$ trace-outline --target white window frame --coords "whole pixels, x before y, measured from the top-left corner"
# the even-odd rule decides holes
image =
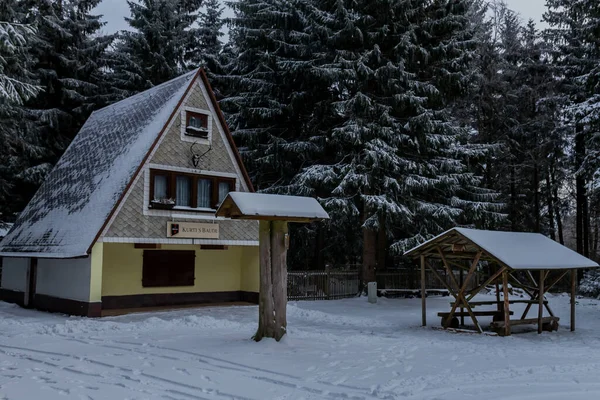
[[[240,180],[237,174],[222,172],[171,166],[149,163],[144,168],[143,173],[144,185],[142,209],[142,214],[146,216],[153,216],[177,218],[197,219],[201,220],[208,219],[229,219],[221,217],[214,217],[215,209],[210,209],[196,208],[177,206],[170,210],[162,210],[149,208],[148,205],[150,201],[150,169],[179,172],[207,176],[231,178],[235,178],[235,191],[240,191],[242,188]]]
[[[196,142],[202,144],[209,145],[212,141],[213,119],[211,111],[192,107],[182,107],[181,114],[181,126],[180,137],[182,141],[192,143]],[[207,138],[202,138],[191,136],[186,134],[187,122],[187,112],[191,112],[199,114],[207,115],[207,124],[208,134]]]

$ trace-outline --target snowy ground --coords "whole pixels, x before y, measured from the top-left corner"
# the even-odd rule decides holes
[[[420,327],[420,299],[380,300],[377,305],[368,304],[365,298],[331,301],[289,303],[288,309],[289,334],[282,343],[266,341],[257,344],[249,340],[256,326],[257,307],[204,308],[96,319],[72,318],[26,310],[0,302],[0,399],[395,399],[518,399],[541,400],[564,399],[575,400],[600,398],[600,301],[580,299],[578,306],[578,331],[572,334],[568,328],[568,297],[554,295],[550,300],[554,310],[567,323],[554,333],[526,333],[505,338],[470,334],[458,334]],[[428,298],[430,325],[440,326],[436,311],[448,309],[449,297]]]

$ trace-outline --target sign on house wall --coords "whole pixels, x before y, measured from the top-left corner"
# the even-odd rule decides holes
[[[215,239],[219,239],[219,225],[210,223],[175,222],[169,221],[167,223],[167,237],[180,238],[192,238]]]

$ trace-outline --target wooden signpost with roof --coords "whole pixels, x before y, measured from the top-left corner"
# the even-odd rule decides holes
[[[287,327],[286,315],[287,293],[287,251],[289,243],[288,222],[308,223],[330,218],[315,198],[241,192],[230,192],[216,212],[216,216],[234,219],[259,220],[260,282],[259,305],[259,325],[253,340],[260,341],[263,337],[272,338],[278,341],[285,335]]]
[[[597,263],[540,234],[532,233],[488,231],[460,228],[454,228],[406,252],[406,255],[420,260],[421,275],[422,315],[422,325],[426,326],[426,268],[430,271],[455,299],[451,304],[450,312],[438,312],[444,328],[459,328],[459,318],[469,317],[478,332],[483,333],[483,329],[477,317],[488,316],[494,317],[490,327],[499,334],[505,336],[510,335],[512,326],[530,324],[537,325],[538,332],[558,329],[558,319],[545,298],[545,294],[570,272],[571,280],[571,331],[575,329],[576,270],[582,268],[593,268],[600,267]],[[474,301],[475,296],[489,285],[496,285],[496,301]],[[488,276],[481,285],[469,285],[478,266],[486,267]],[[509,307],[514,304],[524,304],[525,308],[519,319],[510,319],[514,312]],[[519,288],[529,299],[509,299],[511,288]],[[466,278],[458,285],[454,272],[467,271]],[[537,304],[537,318],[527,318],[530,311]],[[433,263],[437,263],[449,279],[443,277]],[[480,310],[487,305],[493,309]]]

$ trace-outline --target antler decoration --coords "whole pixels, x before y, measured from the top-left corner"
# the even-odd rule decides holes
[[[196,153],[194,150],[194,146],[198,144],[198,142],[193,142],[190,148],[190,151],[192,155],[192,163],[195,168],[197,168],[199,164],[200,159],[212,149],[212,144],[209,145],[209,149],[205,152],[201,154]]]

